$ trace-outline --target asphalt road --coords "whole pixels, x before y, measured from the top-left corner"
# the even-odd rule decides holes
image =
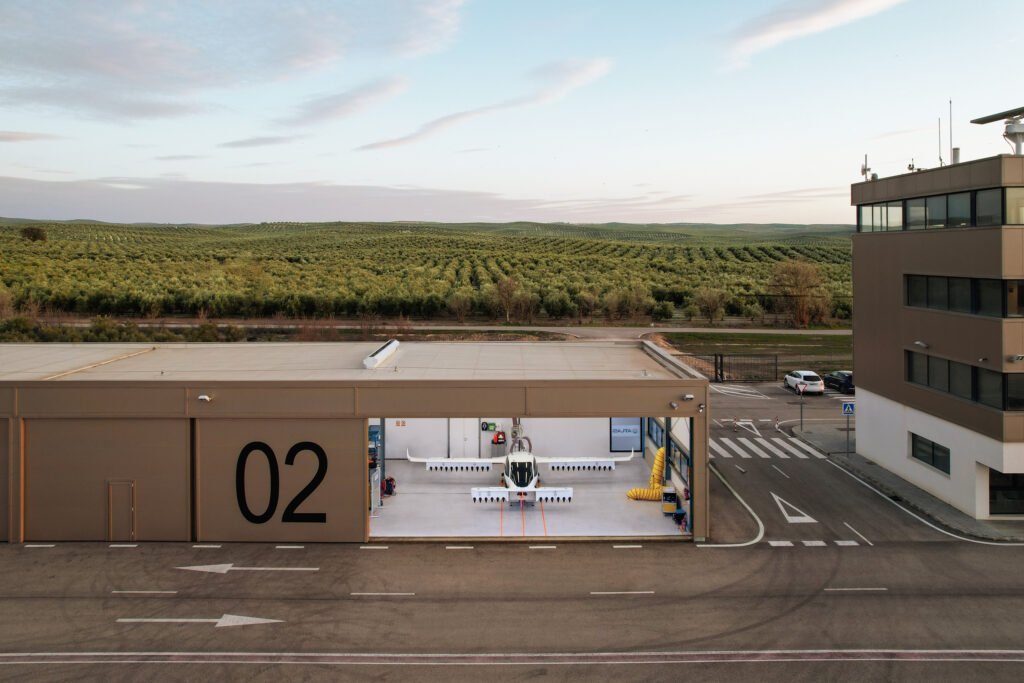
[[[775,429],[774,418],[791,419],[793,397],[771,385],[723,396],[715,403],[713,440],[733,439],[732,458],[715,456],[713,464],[754,515],[716,478],[712,488],[713,537],[708,544],[595,542],[530,545],[514,543],[421,543],[280,547],[264,544],[225,544],[217,548],[169,543],[110,548],[105,544],[14,545],[0,548],[0,679],[150,679],[483,680],[600,680],[612,678],[674,681],[695,676],[708,680],[1018,680],[1024,663],[1024,578],[1017,569],[1024,558],[1024,547],[971,543],[930,527],[824,459],[785,451],[788,435]],[[837,402],[826,396],[805,410],[805,419],[826,419],[838,411]],[[276,621],[246,625],[226,614]],[[725,413],[736,413],[736,432]],[[761,438],[789,457],[768,450]]]

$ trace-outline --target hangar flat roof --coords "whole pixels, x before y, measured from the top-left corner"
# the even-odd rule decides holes
[[[672,366],[658,350],[643,342],[401,342],[396,352],[375,369],[365,369],[362,360],[380,347],[382,342],[337,342],[333,343],[85,344],[0,344],[0,381],[298,381],[451,380],[614,380],[698,378]]]

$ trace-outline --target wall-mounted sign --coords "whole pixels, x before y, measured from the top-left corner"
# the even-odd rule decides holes
[[[641,418],[610,418],[610,452],[627,452],[634,451],[638,452],[642,449]]]

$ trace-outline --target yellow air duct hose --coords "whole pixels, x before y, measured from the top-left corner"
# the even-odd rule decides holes
[[[661,447],[657,452],[649,483],[649,488],[636,488],[632,489],[627,492],[627,498],[633,500],[661,501],[662,492],[662,480],[664,475],[665,465],[665,448]]]

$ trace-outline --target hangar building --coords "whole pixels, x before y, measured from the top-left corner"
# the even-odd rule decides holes
[[[616,421],[635,420],[626,435],[639,435],[640,451],[632,462],[645,465],[630,486],[646,486],[656,448],[670,435],[668,480],[691,495],[683,537],[702,540],[708,536],[708,381],[648,342],[440,343],[166,344],[9,344],[0,346],[0,469],[7,477],[0,489],[0,533],[6,541],[157,541],[364,542],[374,538],[374,521],[390,536],[428,536],[414,525],[398,530],[380,511],[368,437],[372,424],[380,431],[380,468],[410,467],[405,451],[435,457],[488,457],[495,452],[490,435],[472,432],[518,420],[534,431],[537,450],[607,457]],[[416,504],[454,510],[446,501],[468,501],[467,485],[461,479],[434,497],[424,494]],[[543,512],[545,534],[559,523],[559,513],[551,506]],[[583,492],[588,473],[570,473]],[[457,525],[440,533],[456,537],[468,532]],[[594,498],[592,510],[615,511]],[[626,494],[616,480],[615,499],[621,502]],[[557,429],[557,419],[573,424]],[[522,536],[528,533],[524,509]]]

